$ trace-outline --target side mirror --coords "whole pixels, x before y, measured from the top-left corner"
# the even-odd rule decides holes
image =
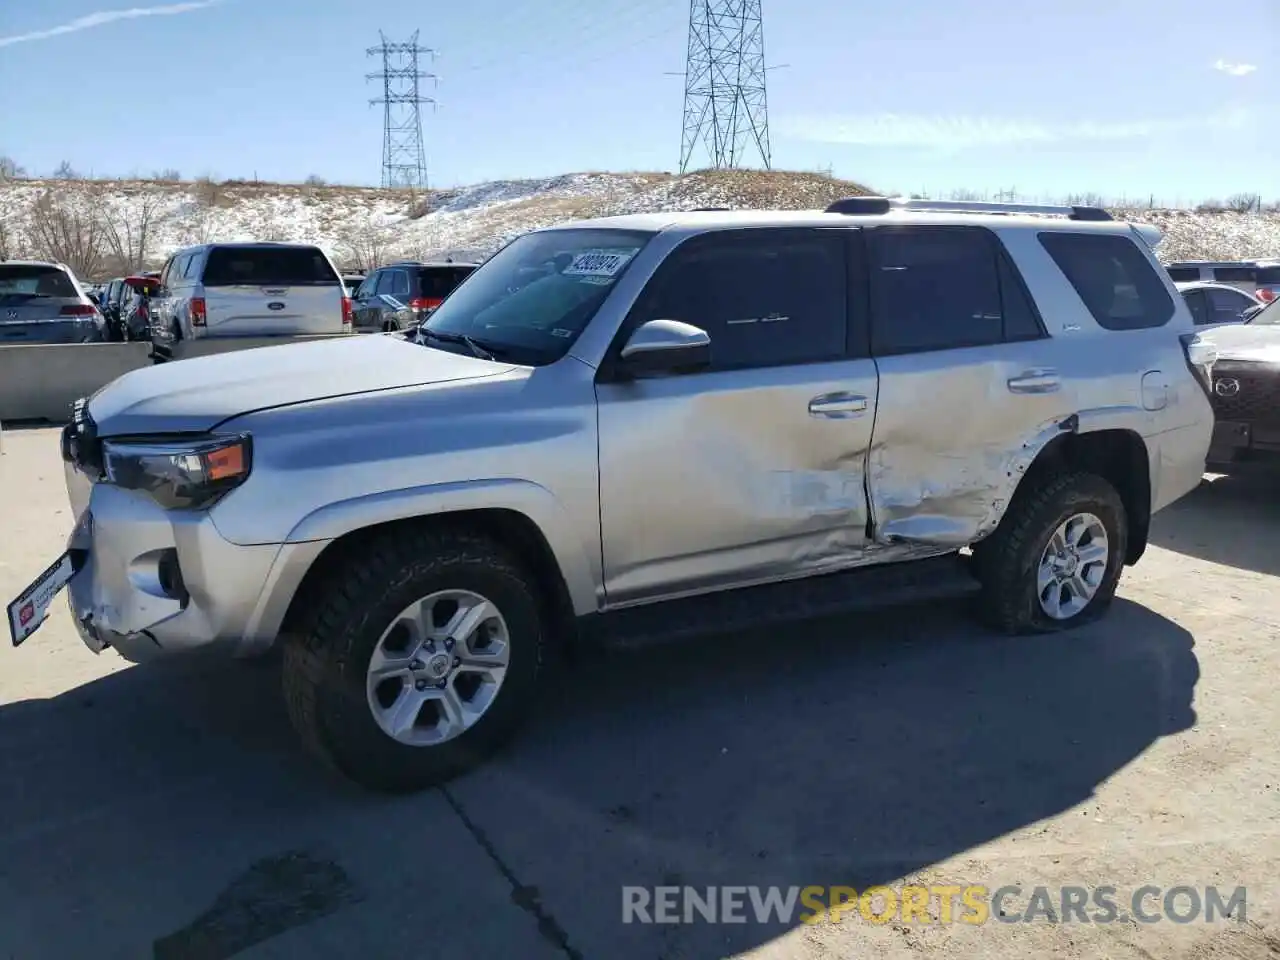
[[[692,372],[706,368],[710,363],[710,336],[703,330],[693,325],[670,319],[659,319],[644,323],[633,332],[620,353],[619,372],[629,377],[643,377]]]
[[[1241,320],[1246,323],[1247,323],[1259,314],[1264,309],[1263,305],[1257,305],[1246,308],[1241,315]]]

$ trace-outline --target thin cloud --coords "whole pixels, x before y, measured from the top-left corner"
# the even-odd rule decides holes
[[[1253,73],[1258,69],[1256,65],[1245,63],[1235,63],[1226,61],[1219,59],[1213,65],[1213,69],[1234,77],[1240,77]]]
[[[1237,128],[1247,123],[1247,115],[1238,111],[1208,118],[1138,119],[1106,122],[1090,121],[1051,123],[1041,121],[977,116],[913,115],[886,114],[854,116],[784,118],[776,129],[785,136],[804,141],[874,147],[919,148],[948,150],[1022,144],[1048,144],[1072,142],[1108,142],[1143,139],[1160,135],[1210,127]]]
[[[191,1],[159,6],[134,8],[89,14],[52,28],[22,34],[0,37],[0,47],[26,42],[47,39],[57,36],[82,31],[118,21],[153,16],[170,16],[212,7],[223,0],[189,0]]]

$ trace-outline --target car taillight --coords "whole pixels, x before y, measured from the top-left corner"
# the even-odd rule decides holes
[[[203,298],[193,298],[190,302],[190,314],[191,322],[193,327],[205,327],[207,324],[207,313],[206,300]]]
[[[351,298],[344,296],[341,301],[342,305],[342,325],[344,332],[351,332],[353,325],[353,303]]]
[[[1188,367],[1205,393],[1206,398],[1212,399],[1212,368],[1217,359],[1217,347],[1194,333],[1180,335],[1180,339]]]
[[[409,306],[415,310],[433,310],[439,307],[443,301],[441,298],[416,298],[409,301]]]
[[[74,304],[62,306],[60,310],[60,316],[79,317],[91,317],[97,314],[97,308],[89,304]]]

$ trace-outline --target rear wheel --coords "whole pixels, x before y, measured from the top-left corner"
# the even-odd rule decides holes
[[[1117,588],[1127,548],[1127,519],[1123,503],[1114,486],[1094,474],[1076,473],[1058,477],[1036,491],[1016,499],[995,533],[975,547],[976,571],[983,588],[980,601],[982,617],[1000,631],[1013,634],[1053,632],[1094,621],[1106,612]]]
[[[499,545],[470,534],[399,530],[347,558],[347,564],[320,587],[300,632],[284,642],[284,690],[291,718],[308,747],[347,776],[371,789],[409,792],[443,782],[478,764],[511,737],[532,704],[542,665],[543,629],[534,582]]]

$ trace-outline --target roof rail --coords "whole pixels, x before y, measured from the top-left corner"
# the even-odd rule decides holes
[[[1050,205],[973,201],[940,201],[897,197],[857,196],[836,200],[825,209],[827,213],[870,216],[887,214],[893,210],[928,212],[957,212],[1024,215],[1031,214],[1064,216],[1075,221],[1112,221],[1112,216],[1103,208],[1074,205]]]
[[[1112,215],[1100,207],[1073,205],[1054,205],[976,201],[943,201],[920,199],[894,198],[889,202],[894,209],[937,212],[960,212],[1023,215],[1047,215],[1064,216],[1075,221],[1113,221]]]

